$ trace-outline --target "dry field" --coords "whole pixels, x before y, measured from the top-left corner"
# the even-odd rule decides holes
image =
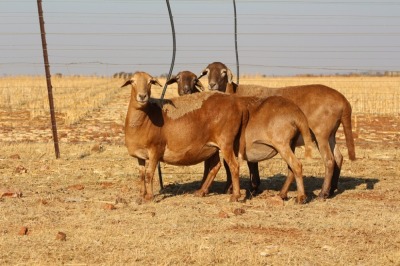
[[[55,159],[47,107],[47,94],[44,77],[0,77],[0,147],[0,265],[220,265],[400,265],[400,139],[399,126],[400,78],[347,77],[293,78],[242,78],[240,83],[255,83],[271,87],[299,84],[321,83],[338,89],[351,101],[354,112],[354,131],[358,161],[348,161],[342,133],[338,133],[338,141],[345,159],[338,191],[333,197],[325,201],[315,200],[322,184],[323,168],[319,153],[315,150],[313,159],[304,163],[305,184],[309,202],[303,205],[295,204],[293,198],[282,202],[275,197],[284,181],[286,167],[278,157],[260,164],[263,191],[259,196],[236,203],[228,202],[229,196],[222,193],[225,172],[221,170],[210,194],[202,199],[191,195],[200,184],[202,165],[179,167],[162,164],[165,188],[151,203],[141,204],[138,200],[138,180],[135,160],[128,156],[123,140],[123,123],[130,93],[129,88],[119,89],[123,81],[119,79],[91,77],[66,77],[53,80],[61,155],[61,159]],[[244,163],[241,168],[241,187],[247,189],[248,172]],[[167,98],[176,95],[175,88],[169,88]],[[289,195],[294,197],[296,193],[294,184]],[[302,149],[295,152],[302,159]],[[155,98],[161,92],[154,89]]]

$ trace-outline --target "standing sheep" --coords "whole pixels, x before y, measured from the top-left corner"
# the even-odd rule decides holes
[[[303,176],[302,165],[293,152],[296,141],[301,133],[305,143],[305,158],[311,157],[312,149],[312,139],[307,120],[303,112],[291,101],[279,96],[272,96],[267,98],[249,97],[241,97],[235,96],[249,112],[249,120],[245,127],[244,140],[244,146],[240,147],[243,158],[248,162],[249,166],[256,166],[255,169],[251,168],[251,181],[256,170],[258,175],[257,162],[270,159],[279,153],[288,166],[289,175],[295,178],[297,186],[297,203],[304,203],[306,200],[306,196],[303,183]],[[215,174],[210,174],[206,179],[201,188],[196,194],[201,196],[207,193]],[[289,187],[290,183],[286,183],[280,193],[284,193]],[[227,187],[229,187],[231,178],[228,169]]]
[[[151,90],[152,85],[161,85],[156,79],[144,72],[136,72],[122,87],[131,85],[131,97],[125,122],[125,142],[129,154],[138,159],[140,176],[142,183],[141,195],[146,200],[151,200],[153,196],[153,178],[156,166],[159,161],[175,165],[192,165],[214,157],[220,150],[232,174],[233,193],[230,201],[235,201],[240,197],[239,176],[239,164],[235,156],[241,156],[238,152],[239,146],[244,146],[238,142],[242,139],[243,129],[248,117],[247,113],[231,95],[215,92],[208,92],[188,95],[168,100],[162,107],[150,100]],[[217,160],[211,160],[210,173],[218,166]],[[225,110],[233,110],[227,114]]]
[[[336,140],[335,135],[340,124],[343,125],[350,160],[355,160],[355,150],[351,124],[351,105],[343,95],[337,91],[326,86],[316,84],[312,85],[296,86],[280,88],[269,88],[260,86],[248,85],[238,85],[232,82],[233,74],[223,63],[215,62],[208,65],[202,72],[199,78],[208,74],[209,89],[211,90],[232,93],[243,96],[251,96],[266,97],[274,95],[281,96],[294,102],[303,112],[306,116],[324,163],[325,167],[325,171],[324,182],[318,198],[326,198],[332,195],[337,188],[341,169],[343,161],[343,157],[336,145]],[[260,184],[258,170],[250,175],[254,177],[252,185],[256,187]],[[283,190],[279,195],[283,198],[287,198],[287,191]],[[290,183],[293,179],[293,176],[289,175],[286,182]],[[301,138],[296,146],[302,145]],[[249,166],[250,172],[256,166]]]

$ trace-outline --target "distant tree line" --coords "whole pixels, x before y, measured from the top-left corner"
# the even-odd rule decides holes
[[[334,76],[340,76],[351,77],[370,76],[380,76],[399,77],[400,75],[400,71],[368,71],[364,72],[353,72],[345,73],[325,74],[300,74],[295,76],[302,77],[315,77]]]
[[[115,78],[130,79],[132,77],[133,73],[131,72],[118,72],[113,74],[113,78]]]

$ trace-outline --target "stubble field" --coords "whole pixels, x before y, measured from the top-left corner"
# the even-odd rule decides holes
[[[339,89],[353,105],[353,129],[355,138],[357,161],[349,162],[341,128],[338,133],[338,142],[345,159],[337,193],[323,202],[315,199],[322,185],[323,165],[316,148],[310,161],[302,160],[302,148],[295,152],[303,162],[308,203],[301,205],[293,203],[296,193],[294,184],[289,194],[290,199],[283,202],[275,197],[284,181],[286,166],[279,157],[260,163],[261,185],[262,193],[256,197],[244,199],[237,203],[228,202],[229,196],[222,193],[226,173],[221,169],[209,195],[203,198],[193,197],[193,192],[199,187],[202,173],[202,164],[185,167],[162,165],[165,188],[152,202],[144,204],[138,201],[139,189],[137,162],[128,156],[124,143],[123,124],[130,94],[129,88],[119,89],[124,80],[98,77],[65,77],[53,80],[61,158],[55,159],[47,101],[44,77],[0,77],[1,94],[0,111],[0,251],[0,265],[95,265],[147,264],[155,265],[400,265],[400,136],[399,129],[400,77],[378,77],[260,78],[251,77],[241,78],[241,82],[275,87],[299,84],[321,83]],[[241,167],[241,186],[244,191],[248,183],[248,171],[244,163]],[[167,90],[167,97],[175,96],[176,92],[174,87]],[[160,95],[161,89],[154,87],[153,97]]]

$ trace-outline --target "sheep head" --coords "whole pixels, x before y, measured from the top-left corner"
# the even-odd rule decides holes
[[[124,86],[131,85],[132,87],[131,98],[131,102],[133,99],[139,106],[143,106],[147,104],[150,98],[151,94],[151,86],[154,85],[162,86],[157,79],[145,72],[135,72],[131,78],[124,83],[121,87],[126,87]]]
[[[178,94],[181,96],[187,94],[192,94],[192,93],[204,91],[205,89],[204,87],[195,74],[189,71],[181,71],[166,82],[167,86],[168,85],[175,83],[179,84],[178,85]]]
[[[227,91],[226,90],[227,84],[231,84],[233,79],[233,75],[230,69],[224,64],[220,62],[214,62],[210,64],[209,64],[201,73],[199,77],[200,78],[206,75],[208,75],[209,88],[211,90],[217,90],[223,92]]]

